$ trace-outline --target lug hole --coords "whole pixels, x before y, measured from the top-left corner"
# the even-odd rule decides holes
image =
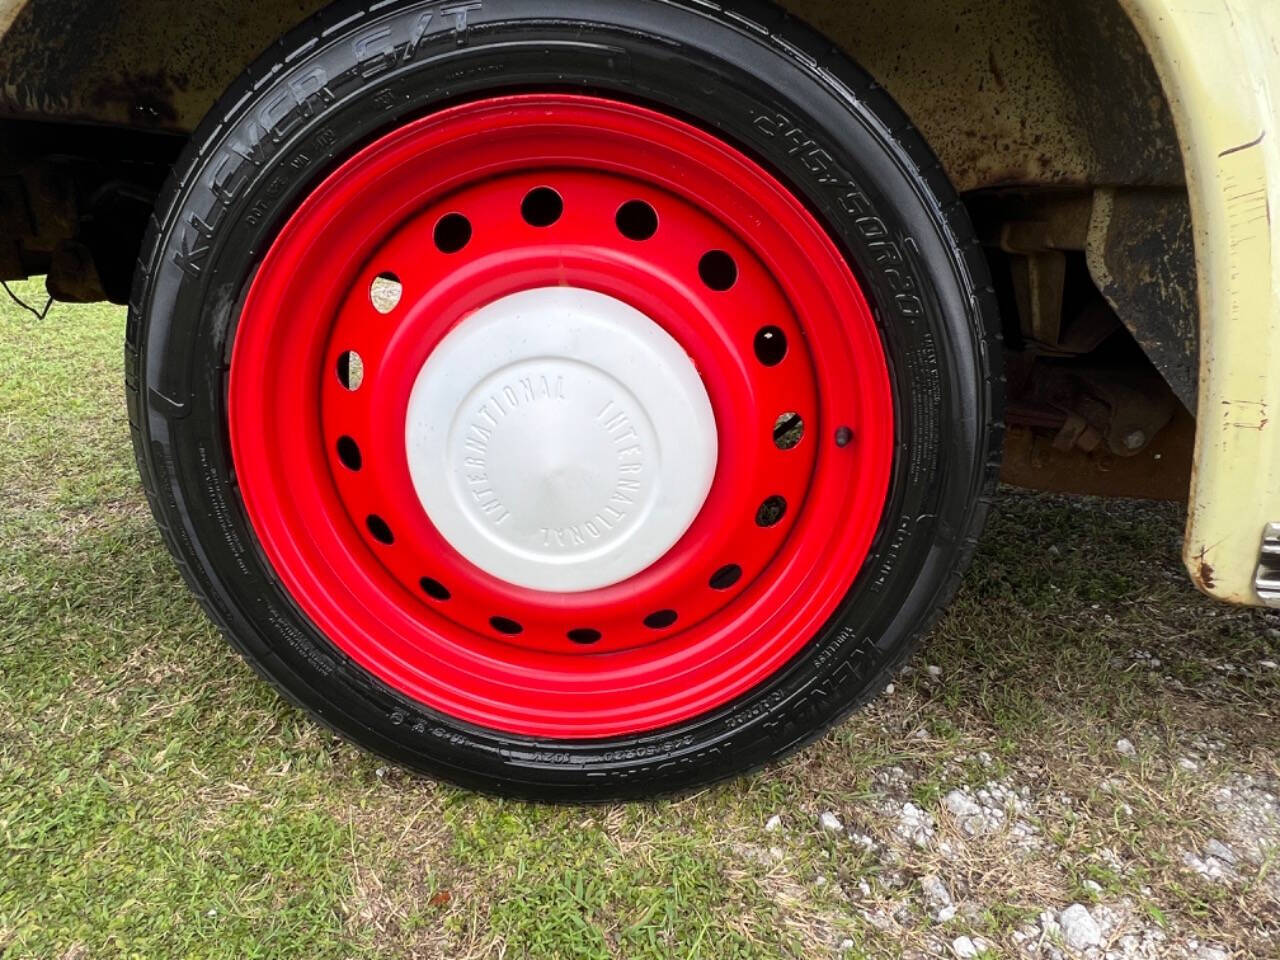
[[[362,454],[358,444],[354,439],[348,436],[341,436],[337,442],[336,447],[338,457],[343,466],[354,472],[362,469]]]
[[[709,584],[714,590],[726,590],[732,587],[741,579],[743,571],[741,567],[735,564],[729,564],[716,571],[710,579]]]
[[[788,412],[779,416],[775,422],[773,430],[773,439],[777,449],[785,451],[792,450],[800,444],[805,434],[805,425],[803,419],[798,413]]]
[[[376,311],[382,314],[388,314],[398,306],[402,298],[403,292],[403,285],[395,274],[387,272],[382,272],[372,282],[370,289],[370,301]]]
[[[355,351],[348,350],[339,355],[336,370],[340,384],[347,390],[353,392],[359,389],[363,382],[365,373],[365,367],[361,356]]]
[[[659,630],[665,629],[673,625],[678,620],[678,614],[673,610],[662,610],[651,614],[644,619],[644,625],[650,629]]]
[[[775,326],[766,326],[759,330],[754,339],[754,351],[759,362],[766,367],[778,366],[786,356],[788,351],[788,343],[785,333],[779,328]]]
[[[444,254],[453,254],[461,251],[470,241],[473,235],[473,230],[470,220],[462,214],[456,213],[449,213],[442,217],[437,223],[434,230],[434,241],[438,249]]]
[[[490,624],[495,631],[504,635],[513,636],[520,634],[524,631],[521,624],[511,619],[505,617],[495,616],[490,618]]]
[[[787,511],[787,502],[783,497],[774,495],[768,498],[763,502],[757,512],[756,519],[756,524],[763,528],[773,527],[782,521]]]
[[[730,254],[721,250],[714,250],[704,254],[699,263],[699,275],[706,286],[713,290],[723,292],[733,287],[738,278],[738,266]]]
[[[636,241],[644,241],[650,239],[656,234],[659,224],[657,212],[651,204],[640,200],[633,200],[625,203],[620,207],[616,215],[616,223],[620,232],[629,239]]]
[[[599,642],[602,638],[600,631],[594,629],[585,628],[570,630],[567,635],[573,643],[581,645],[591,645]]]
[[[384,519],[374,513],[367,517],[366,524],[371,535],[379,542],[386,545],[392,545],[395,539],[391,529]]]
[[[835,441],[837,446],[843,448],[848,446],[852,443],[854,435],[852,429],[846,426],[843,426],[837,429],[835,436]]]
[[[551,226],[560,219],[564,211],[564,203],[558,192],[549,187],[536,187],[524,197],[521,208],[522,215],[526,222],[532,226],[542,228]]]
[[[441,582],[429,577],[422,577],[419,582],[421,588],[426,595],[432,599],[443,602],[451,599],[451,593]]]

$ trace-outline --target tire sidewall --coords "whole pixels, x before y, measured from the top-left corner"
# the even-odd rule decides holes
[[[970,230],[924,145],[862,73],[837,56],[819,57],[817,39],[764,4],[737,5],[732,18],[675,0],[473,0],[469,2],[407,3],[376,15],[340,3],[284,40],[230,91],[197,133],[158,209],[131,308],[129,355],[138,392],[139,456],[162,524],[196,592],[246,656],[281,689],[331,726],[393,760],[470,786],[544,798],[626,796],[694,785],[759,765],[816,735],[879,689],[951,589],[974,530],[976,505],[988,480],[993,416],[984,323],[976,304],[982,279],[963,252]],[[805,199],[847,254],[877,315],[895,392],[897,431],[894,474],[884,518],[863,572],[831,621],[792,664],[756,690],[717,711],[667,730],[599,741],[553,743],[475,728],[410,701],[356,665],[311,625],[270,570],[238,494],[227,431],[226,376],[238,310],[258,264],[280,226],[327,170],[376,137],[413,118],[468,99],[521,89],[585,89],[659,106],[710,128],[766,164]]]

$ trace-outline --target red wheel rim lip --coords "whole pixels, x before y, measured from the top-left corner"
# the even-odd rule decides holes
[[[469,724],[527,736],[588,739],[638,734],[694,718],[743,695],[785,666],[828,621],[855,581],[879,526],[892,468],[893,418],[887,367],[870,309],[839,250],[802,203],[758,165],[733,148],[686,123],[642,107],[588,97],[525,94],[463,105],[400,128],[341,165],[304,203],[280,232],[250,289],[235,338],[228,399],[233,458],[250,522],[281,581],[299,607],[336,646],[402,695]],[[292,316],[338,318],[358,281],[371,269],[370,255],[440,197],[508,176],[520,165],[542,170],[581,164],[569,148],[610,139],[592,164],[683,200],[726,228],[773,276],[805,339],[821,347],[807,352],[818,394],[811,484],[794,512],[784,541],[723,610],[663,640],[608,654],[527,650],[472,630],[450,629],[392,575],[357,528],[337,492],[329,440],[313,412],[324,403],[314,371],[326,369],[336,319],[303,327],[280,319],[287,303]],[[676,308],[666,309],[626,272],[609,272],[582,249],[561,249],[552,267],[580,271],[583,285],[622,295],[667,327],[696,359],[721,358],[703,372],[718,413],[751,388],[751,360],[738,349],[738,371],[709,345],[686,343],[696,306],[716,300],[690,280]],[[646,571],[630,581],[569,600],[494,582],[487,584],[505,608],[564,613],[566,607],[640,610],[657,573]],[[713,512],[686,534],[683,576],[705,576],[719,563],[695,558],[724,544]],[[395,352],[409,370],[475,305],[463,297],[442,313],[414,349]],[[444,151],[483,161],[470,166],[438,164],[424,186],[404,190],[404,179]],[[475,301],[500,294],[502,264],[474,267],[494,280],[471,284]],[[543,274],[547,252],[526,249],[514,258],[529,265],[531,281]],[[401,476],[394,443],[373,441],[371,447],[392,466],[381,477]],[[778,225],[776,241],[735,229],[753,220]],[[390,387],[371,402],[395,410],[403,378],[389,377]],[[829,441],[837,426],[852,425],[857,441],[843,450]],[[530,157],[530,130],[559,147]],[[735,437],[721,427],[721,443],[731,455]],[[717,193],[700,170],[731,186]],[[448,279],[436,289],[437,300],[451,295]],[[340,231],[345,247],[321,242]],[[751,463],[742,452],[721,462]],[[395,480],[384,480],[389,496],[398,496]],[[395,180],[402,190],[375,191]]]

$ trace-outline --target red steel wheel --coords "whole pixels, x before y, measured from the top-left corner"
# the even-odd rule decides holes
[[[965,211],[927,145],[881,88],[826,41],[762,0],[485,0],[479,3],[337,1],[265,52],[207,115],[157,202],[132,296],[126,356],[136,455],[160,528],[192,589],[244,658],[294,702],[363,747],[418,771],[509,796],[574,801],[645,797],[701,785],[761,766],[809,742],[882,689],[957,587],[986,514],[998,469],[1001,386],[997,310],[984,259]]]
[[[597,97],[532,94],[472,101],[402,127],[341,164],[302,204],[268,250],[242,311],[230,367],[229,420],[236,473],[254,527],[274,568],[304,611],[342,650],[394,689],[439,711],[487,728],[547,738],[597,738],[655,730],[704,713],[741,695],[790,661],[828,619],[857,576],[880,522],[893,459],[893,406],[883,349],[866,300],[843,255],[799,199],[744,153],[696,127],[651,109]]]

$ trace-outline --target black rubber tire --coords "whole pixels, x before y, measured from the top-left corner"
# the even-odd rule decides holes
[[[191,140],[154,212],[131,297],[126,353],[128,398],[138,463],[158,522],[190,587],[244,657],[288,697],[331,727],[391,761],[474,788],[529,798],[577,801],[652,796],[751,771],[807,743],[878,692],[954,593],[982,528],[998,472],[1002,403],[997,309],[985,262],[965,210],[928,146],[882,89],[832,45],[773,6],[750,0],[720,6],[696,0],[481,0],[445,2],[362,3],[342,0],[270,48],[224,96]],[[585,89],[666,108],[705,126],[762,160],[808,201],[846,252],[876,309],[896,392],[898,435],[890,502],[870,559],[833,618],[792,663],[761,686],[722,709],[667,730],[603,741],[554,742],[481,730],[404,699],[348,659],[304,618],[273,574],[254,538],[237,490],[227,436],[225,379],[238,302],[280,223],[331,165],[406,119],[497,90]]]

